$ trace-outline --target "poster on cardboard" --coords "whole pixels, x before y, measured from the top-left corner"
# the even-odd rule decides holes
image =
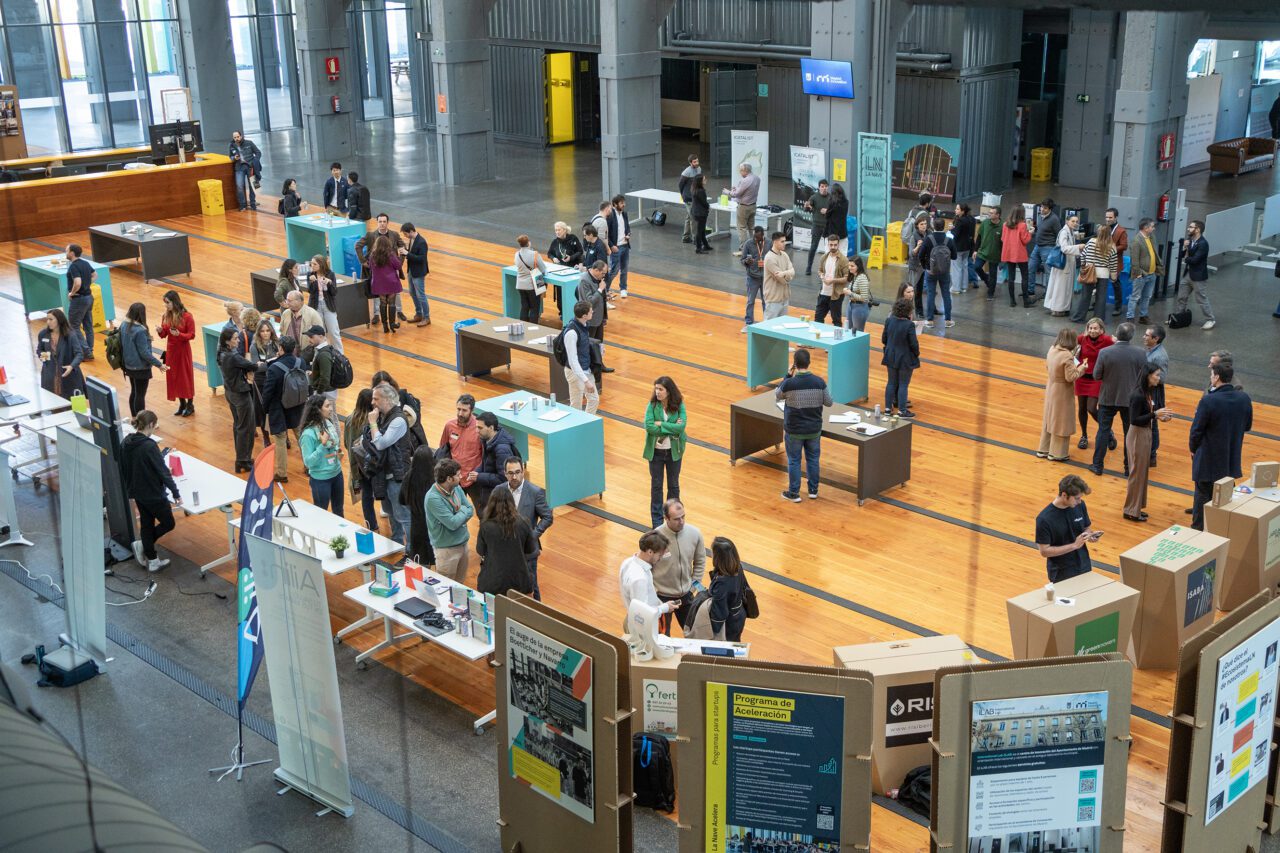
[[[826,178],[826,153],[824,149],[794,146],[790,147],[791,176],[793,185],[793,248],[807,250],[812,239],[813,222],[811,209],[805,206],[811,198],[818,199],[818,182]]]
[[[957,190],[957,177],[962,141],[956,138],[894,133],[892,137],[892,186],[895,197],[915,199],[922,192],[932,193],[936,203],[953,201]]]
[[[757,841],[789,842],[808,851],[840,851],[841,803],[844,745],[844,697],[708,682],[706,686],[706,801],[704,852],[721,853],[760,849]]]
[[[967,847],[969,853],[1008,853],[1015,850],[1099,850],[1101,821],[1100,806],[1103,800],[1108,693],[1102,691],[978,701],[972,702]]]
[[[1221,657],[1218,662],[1215,684],[1205,817],[1205,826],[1209,824],[1254,786],[1267,779],[1277,685],[1277,650],[1280,645],[1280,619],[1265,626]]]
[[[891,748],[926,743],[932,733],[933,681],[919,683],[888,686],[886,694],[885,746]]]
[[[1183,628],[1190,626],[1213,611],[1214,586],[1216,578],[1216,558],[1188,573]]]
[[[1264,570],[1271,570],[1280,560],[1280,515],[1270,521],[1267,535],[1264,562]]]
[[[674,736],[677,730],[677,684],[676,680],[656,679],[643,679],[642,685],[643,721],[643,728],[645,732]]]
[[[757,200],[757,207],[765,207],[768,203],[769,133],[764,131],[734,129],[730,131],[732,170],[730,181],[730,187],[739,180],[739,166],[744,163],[751,165],[753,174],[760,178],[760,183]]]
[[[593,684],[592,658],[532,629],[514,619],[507,620],[506,662],[509,686],[506,741],[509,774],[588,823],[594,823]]]
[[[1120,614],[1117,610],[1077,625],[1075,629],[1073,647],[1075,655],[1102,654],[1118,651]]]

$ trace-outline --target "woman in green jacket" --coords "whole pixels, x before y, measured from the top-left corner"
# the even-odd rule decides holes
[[[687,418],[682,396],[673,380],[665,375],[655,380],[653,396],[647,408],[645,418],[646,439],[643,456],[649,463],[651,479],[651,519],[653,529],[662,524],[663,488],[664,470],[666,478],[666,499],[678,499],[680,495],[679,476],[686,440],[685,433]]]

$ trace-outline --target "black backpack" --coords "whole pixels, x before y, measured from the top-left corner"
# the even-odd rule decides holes
[[[332,360],[330,384],[333,389],[345,389],[352,384],[354,376],[352,364],[346,356],[331,347]]]
[[[1174,312],[1169,314],[1166,321],[1166,326],[1170,329],[1178,329],[1187,327],[1191,325],[1193,317],[1192,311],[1188,308],[1183,310]]]
[[[950,275],[952,257],[944,234],[941,244],[934,244],[928,253],[928,267],[930,274],[936,278]],[[929,239],[933,241],[933,235]]]
[[[927,818],[930,817],[931,801],[931,765],[923,765],[910,770],[898,790],[897,797],[898,802]]]
[[[286,409],[292,409],[305,405],[310,393],[309,382],[304,363],[300,358],[295,357],[295,361],[292,367],[287,368],[282,384],[281,397],[281,406]]]
[[[633,776],[636,805],[672,813],[675,803],[674,774],[667,740],[663,737],[645,733],[633,734]]]
[[[566,347],[564,339],[566,333],[571,326],[567,323],[553,340],[552,347],[553,357],[560,366],[564,367],[568,367],[568,359]]]

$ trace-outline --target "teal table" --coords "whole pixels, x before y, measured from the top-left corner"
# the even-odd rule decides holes
[[[567,325],[573,318],[573,309],[576,302],[576,289],[581,277],[581,271],[575,269],[554,264],[547,264],[548,273],[545,282],[548,288],[558,288],[561,292],[561,325]],[[515,265],[503,267],[503,315],[514,319],[520,317],[521,303],[516,287],[517,273]]]
[[[63,253],[18,260],[20,282],[25,314],[61,307],[65,312],[69,310],[66,275],[68,264]],[[106,321],[113,321],[116,317],[109,266],[86,259],[96,272],[96,283],[100,287],[104,313]]]
[[[549,400],[522,390],[476,402],[476,410],[492,412],[511,434],[524,459],[529,460],[528,440],[531,435],[543,441],[543,464],[540,471],[535,468],[534,479],[545,487],[549,504],[554,507],[602,493],[605,488],[603,420],[600,416],[569,408],[566,401],[559,401],[557,409],[550,409]],[[550,410],[569,413],[555,422],[542,419]],[[508,401],[527,404],[518,412],[501,408]],[[534,412],[528,402],[538,399],[539,410]]]
[[[222,331],[226,324],[225,321],[203,325],[201,329],[204,349],[207,385],[216,393],[217,388],[222,386],[224,382],[218,363],[219,342]],[[272,324],[279,333],[278,321],[271,317],[264,315]]]
[[[321,213],[285,218],[288,257],[303,263],[308,262],[316,255],[326,255],[334,272],[346,273],[343,249],[343,238],[360,238],[366,235],[365,223]]]
[[[844,329],[842,339],[837,339],[835,326],[817,324],[784,316],[747,326],[747,383],[752,389],[786,376],[791,362],[788,348],[795,343],[826,351],[828,363],[825,379],[835,403],[846,404],[868,398],[870,336],[864,332],[854,333]]]

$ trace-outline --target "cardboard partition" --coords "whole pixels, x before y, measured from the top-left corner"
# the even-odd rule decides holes
[[[1218,585],[1216,606],[1222,610],[1231,610],[1248,600],[1261,589],[1275,590],[1280,583],[1280,502],[1238,488],[1231,501],[1223,506],[1205,506],[1205,530],[1231,540],[1224,571]]]
[[[1260,851],[1268,789],[1274,790],[1275,782],[1271,758],[1276,728],[1277,650],[1280,646],[1280,600],[1264,589],[1217,622],[1187,640],[1181,649],[1176,680],[1167,771],[1161,851]]]
[[[735,853],[743,848],[742,840],[750,831],[753,838],[804,841],[825,850],[868,850],[870,833],[871,706],[873,687],[868,672],[703,656],[686,656],[679,668],[679,729],[690,734],[680,772],[679,853]],[[776,795],[785,785],[787,797]],[[750,780],[739,787],[737,778]]]
[[[1176,667],[1181,642],[1213,623],[1215,582],[1228,554],[1230,541],[1214,534],[1174,525],[1120,555],[1121,582],[1140,592],[1139,607],[1127,653],[1138,668],[1172,669]]]
[[[833,653],[835,666],[869,672],[873,679],[872,760],[872,788],[875,793],[883,795],[900,786],[907,773],[915,767],[930,763],[929,739],[932,733],[934,672],[942,667],[960,666],[982,662],[957,635],[931,637],[835,647]]]
[[[1123,845],[1133,666],[1117,653],[940,669],[935,677],[930,850],[1006,853],[1010,851],[1088,850],[1092,853],[1121,853]]]
[[[496,724],[500,835],[502,850],[523,853],[561,853],[566,850],[629,853],[633,850],[632,708],[628,650],[624,641],[518,593],[496,597],[495,646]]]
[[[1055,584],[1050,598],[1043,587],[1007,600],[1007,606],[1014,658],[1020,660],[1048,657],[1123,652],[1129,645],[1139,598],[1137,591],[1099,573],[1091,572]]]

